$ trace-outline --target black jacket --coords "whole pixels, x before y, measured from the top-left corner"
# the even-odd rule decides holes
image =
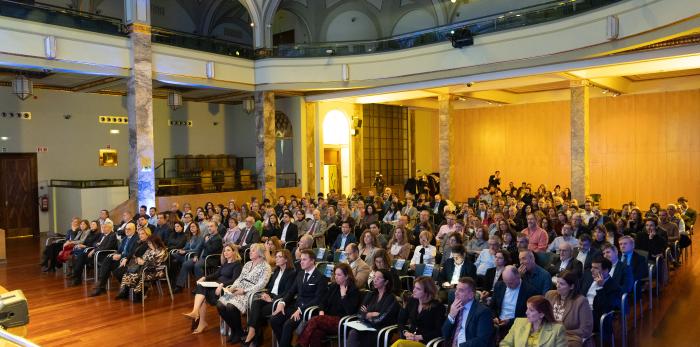
[[[634,251],[630,260],[626,262],[630,265],[628,265],[632,270],[633,276],[633,280],[636,281],[644,278],[648,278],[648,264],[646,258],[635,251]],[[624,255],[625,254],[621,254],[620,256],[621,260]]]
[[[266,286],[267,291],[272,298],[284,297],[289,289],[291,288],[297,273],[296,269],[290,264],[283,273],[278,286],[278,294],[276,295],[272,294],[272,288],[273,290],[275,280],[279,274],[280,268],[276,267]]]
[[[493,326],[491,313],[487,307],[478,302],[474,301],[471,307],[464,327],[466,340],[465,343],[460,344],[459,347],[474,347],[493,346]],[[454,323],[451,323],[449,319],[444,319],[442,330],[443,338],[448,341],[453,338],[454,330]]]
[[[305,272],[302,270],[298,271],[291,287],[285,296],[283,300],[286,306],[290,307],[291,302],[295,302],[295,307],[297,307],[303,311],[310,306],[318,305],[325,294],[327,289],[327,278],[316,268],[309,277],[307,282],[304,284],[304,276]]]
[[[632,292],[634,280],[634,275],[633,275],[631,267],[628,267],[624,262],[618,261],[614,266],[615,270],[614,270],[612,278],[618,285],[622,289],[623,293],[627,292],[628,293]]]
[[[539,294],[538,290],[533,287],[523,280],[521,280],[521,284],[516,303],[515,313],[515,317],[525,317],[527,299],[535,295]],[[498,282],[494,288],[490,307],[495,317],[499,317],[501,312],[502,307],[507,286],[504,282]]]
[[[360,295],[358,290],[354,283],[349,284],[345,297],[341,297],[340,286],[336,283],[332,283],[328,288],[327,292],[320,305],[320,309],[323,310],[325,315],[341,317],[357,313],[359,307]]]
[[[621,300],[622,290],[612,278],[609,278],[604,284],[602,288],[598,289],[593,302],[593,314],[594,322],[599,322],[602,315],[610,311],[619,309]],[[586,296],[593,282],[593,280],[591,272],[586,272],[583,277],[581,286],[582,290],[582,295]],[[599,324],[594,324],[594,331],[599,330]]]
[[[98,240],[95,246],[95,251],[110,250],[118,250],[118,241],[115,232],[111,232],[107,235],[103,235],[101,239],[98,236]]]
[[[572,257],[571,259],[565,268],[565,270],[572,271],[576,273],[579,278],[582,276],[583,270],[583,264],[579,261]],[[554,260],[546,270],[553,276],[557,276],[560,272],[561,260],[559,257],[555,257]]]
[[[444,264],[440,270],[438,277],[438,284],[441,284],[445,282],[449,282],[452,278],[455,268],[454,259],[447,259]],[[464,258],[464,262],[461,268],[460,278],[467,276],[472,278],[476,278],[476,266],[470,261]]]
[[[287,229],[284,242],[294,241],[294,242],[298,241],[299,238],[298,233],[298,228],[296,224],[292,222],[291,221]],[[280,240],[284,229],[284,225],[282,224],[280,232]]]
[[[200,255],[201,259],[205,259],[208,255],[217,254],[221,254],[223,249],[222,237],[218,233],[215,235],[210,235],[209,239],[205,241],[202,251]],[[210,257],[207,261],[206,266],[218,266],[220,263],[220,257]]]
[[[213,273],[209,275],[205,276],[205,281],[215,281],[224,285],[224,286],[228,286],[232,284],[240,275],[242,270],[242,265],[240,261],[230,262],[232,263],[227,262],[223,264]]]
[[[171,250],[180,249],[184,248],[185,245],[187,240],[187,236],[184,232],[176,233],[178,232],[173,232],[168,239],[167,244],[168,249]]]
[[[368,312],[379,312],[381,315],[371,318],[367,318],[365,312],[361,313],[360,315],[363,320],[378,330],[381,328],[388,326],[396,322],[400,306],[397,301],[395,296],[391,293],[385,293],[379,301],[379,292],[375,289],[366,295],[361,305],[366,307]]]
[[[405,306],[399,313],[398,320],[399,329],[402,339],[404,331],[423,336],[422,342],[426,343],[435,338],[441,336],[442,321],[445,319],[445,306],[437,300],[431,301],[427,307],[422,309],[419,314],[418,307],[419,303],[417,299],[410,298]]]
[[[482,283],[478,283],[479,290],[485,290],[491,292],[495,285],[494,283],[496,271],[496,267],[488,269],[483,277],[477,277],[477,281]],[[502,272],[497,280],[498,281],[502,281]]]

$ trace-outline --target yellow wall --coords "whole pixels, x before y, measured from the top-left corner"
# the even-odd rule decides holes
[[[415,150],[413,157],[416,165],[416,170],[421,170],[426,174],[439,171],[438,150],[439,129],[438,128],[438,114],[436,110],[426,109],[415,109],[415,128],[413,132],[414,136]],[[415,175],[412,171],[409,175]]]
[[[591,100],[590,133],[590,192],[602,194],[602,206],[620,208],[623,203],[632,200],[646,209],[652,201],[664,204],[676,201],[679,196],[684,195],[695,205],[700,199],[700,90],[597,98]],[[457,110],[455,116],[455,167],[457,176],[454,199],[461,201],[475,194],[476,188],[485,186],[489,175],[499,168],[502,173],[502,186],[511,180],[517,184],[526,180],[536,186],[543,182],[551,189],[556,183],[566,187],[570,186],[570,160],[569,103],[565,101],[461,110]]]

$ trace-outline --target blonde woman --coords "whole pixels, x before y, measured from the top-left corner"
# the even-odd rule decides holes
[[[217,303],[217,309],[220,315],[232,330],[229,340],[232,343],[240,343],[243,332],[241,325],[241,314],[245,314],[248,309],[248,304],[254,294],[265,286],[268,281],[271,274],[271,267],[267,262],[265,256],[265,247],[259,243],[254,243],[250,249],[250,256],[251,260],[244,265],[241,276],[230,286],[223,289],[224,293],[219,299]]]

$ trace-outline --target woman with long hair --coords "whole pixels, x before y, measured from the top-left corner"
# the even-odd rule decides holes
[[[393,235],[387,246],[387,248],[393,259],[402,259],[406,260],[410,253],[411,249],[411,245],[409,242],[406,229],[402,227],[395,227]]]
[[[275,266],[275,255],[278,250],[282,249],[282,243],[276,236],[272,236],[265,241],[264,246],[265,249],[264,256],[266,260],[271,267]]]
[[[591,337],[594,323],[593,314],[585,296],[581,295],[577,289],[578,275],[574,272],[565,269],[558,277],[556,283],[557,289],[548,291],[544,296],[551,304],[553,308],[553,316],[556,322],[563,324],[566,329],[566,336],[569,347],[580,347],[584,345],[583,341],[587,340],[586,346],[593,346]]]
[[[372,332],[350,329],[348,336],[348,346],[373,346],[375,343],[377,331],[395,322],[399,308],[396,298],[392,293],[395,285],[391,271],[384,269],[376,270],[373,279],[373,290],[366,295],[360,307],[359,313],[362,320],[368,325],[377,330]]]
[[[423,276],[416,278],[411,296],[399,313],[398,320],[400,339],[393,344],[392,347],[418,347],[423,346],[432,339],[441,336],[441,330],[445,315],[445,307],[437,298],[437,293],[438,289],[431,277]]]
[[[142,257],[134,257],[132,263],[128,265],[127,273],[122,276],[120,290],[117,299],[126,299],[129,294],[129,288],[134,290],[133,301],[137,302],[142,300],[142,296],[145,292],[144,284],[142,280],[142,271],[144,280],[148,281],[165,276],[162,270],[145,271],[144,268],[149,267],[155,269],[160,265],[164,263],[167,258],[167,249],[159,236],[155,235],[150,235],[147,240],[148,251],[146,250]]]
[[[375,251],[380,248],[376,237],[370,230],[365,230],[362,234],[359,240],[359,246],[358,246],[360,254],[360,258],[364,261],[369,261],[372,257]]]

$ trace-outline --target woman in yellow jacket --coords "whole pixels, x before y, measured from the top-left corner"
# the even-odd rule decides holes
[[[566,332],[564,326],[556,322],[554,318],[551,303],[540,295],[531,297],[527,301],[526,318],[516,318],[506,337],[500,343],[500,347],[567,347]]]

